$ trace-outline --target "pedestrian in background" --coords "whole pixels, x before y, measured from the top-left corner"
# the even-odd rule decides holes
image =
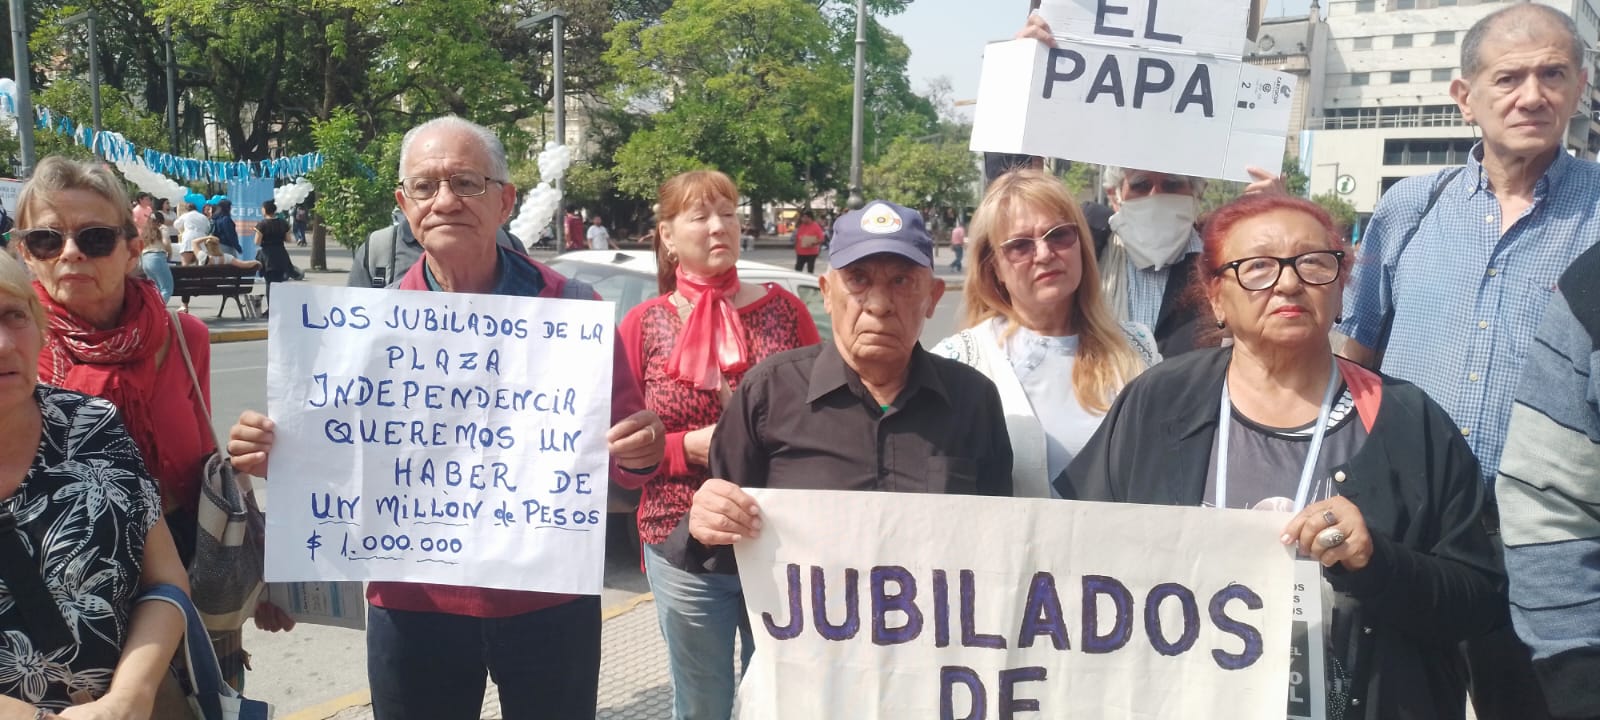
[[[610,235],[603,223],[602,217],[597,214],[590,218],[591,224],[586,233],[586,239],[590,250],[605,250],[610,248]]]
[[[567,206],[567,212],[563,220],[564,224],[564,236],[565,250],[572,251],[585,249],[586,241],[583,220],[578,213],[579,209],[576,204]]]
[[[174,284],[169,257],[171,250],[163,223],[165,219],[161,211],[153,211],[140,232],[143,246],[140,251],[140,267],[145,277],[155,284],[160,294],[164,306],[172,295]]]
[[[963,271],[963,258],[966,247],[966,232],[964,224],[958,222],[950,232],[950,246],[954,257],[950,266],[951,270],[958,273]]]
[[[1462,72],[1449,88],[1464,118],[1482,131],[1464,166],[1402,180],[1382,196],[1363,237],[1345,301],[1346,317],[1338,330],[1350,339],[1342,349],[1347,357],[1418,385],[1445,408],[1479,461],[1481,482],[1491,500],[1523,364],[1560,274],[1600,238],[1600,214],[1594,211],[1600,192],[1600,166],[1565,153],[1565,127],[1586,97],[1585,46],[1571,17],[1547,5],[1516,3],[1490,13],[1467,30],[1461,45]],[[1515,636],[1508,618],[1493,634],[1470,641],[1467,654],[1474,706],[1480,720],[1536,720],[1549,716],[1530,661],[1530,651]]]
[[[1013,493],[1019,497],[1051,497],[1050,485],[1094,433],[1117,394],[1127,382],[1162,359],[1149,329],[1136,323],[1117,323],[1101,300],[1098,272],[1083,213],[1058,179],[1038,170],[1015,170],[995,180],[972,218],[974,259],[964,285],[964,329],[936,345],[931,352],[972,366],[995,384],[1000,393],[1013,455]]]
[[[236,256],[244,254],[239,238],[235,221],[231,216],[231,201],[226,196],[217,198],[211,219],[211,227],[210,234],[218,239],[221,245]]]
[[[795,295],[775,284],[754,285],[738,279],[738,189],[724,173],[704,169],[675,176],[661,186],[655,246],[660,295],[633,308],[621,322],[620,335],[631,369],[640,380],[647,408],[659,414],[668,434],[665,455],[659,474],[645,485],[637,514],[645,565],[667,649],[674,694],[675,719],[730,717],[736,681],[733,653],[736,629],[742,650],[738,667],[747,667],[754,645],[743,611],[742,596],[737,577],[694,572],[686,558],[687,529],[683,524],[695,492],[709,476],[710,442],[729,395],[739,387],[748,370],[769,356],[819,342],[818,332],[805,306]]]
[[[794,249],[796,256],[795,271],[815,274],[815,264],[826,237],[822,227],[816,220],[812,210],[806,210],[801,213],[799,222],[794,232]]]
[[[1562,718],[1600,718],[1600,608],[1594,591],[1600,584],[1600,516],[1595,509],[1600,503],[1600,332],[1600,248],[1587,250],[1562,276],[1528,356],[1510,423],[1496,485],[1512,614],[1518,634],[1533,650],[1533,663],[1553,715]]]

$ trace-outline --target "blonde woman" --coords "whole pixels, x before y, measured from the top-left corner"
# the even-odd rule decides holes
[[[1016,170],[995,180],[970,222],[966,239],[969,256],[964,295],[965,329],[939,343],[932,352],[966,363],[990,378],[1000,391],[1014,455],[1013,488],[1018,497],[1050,497],[1050,484],[1091,437],[1119,390],[1132,378],[1162,359],[1149,328],[1136,323],[1117,323],[1101,299],[1099,274],[1082,209],[1058,180],[1037,170]]]
[[[162,224],[165,219],[161,211],[152,211],[140,229],[142,245],[140,252],[140,266],[145,276],[155,284],[164,304],[170,299],[174,286],[169,258],[171,247],[167,241],[165,229]]]

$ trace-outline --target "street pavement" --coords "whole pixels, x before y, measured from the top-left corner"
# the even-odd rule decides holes
[[[250,697],[272,703],[280,720],[345,720],[372,717],[366,677],[364,635],[361,631],[305,625],[287,633],[264,633],[247,626],[243,644],[253,656],[246,689]],[[626,513],[608,517],[608,551],[601,603],[604,613],[599,718],[671,718],[671,698],[665,655],[648,586],[639,569],[638,551],[624,531],[633,518]],[[214,427],[222,438],[244,409],[264,410],[267,361],[267,321],[241,319],[231,303],[218,319],[219,298],[193,298],[189,311],[207,322],[212,334],[212,390]],[[940,275],[953,286],[922,334],[926,346],[954,331],[959,301],[959,276],[948,271],[948,250],[940,249]],[[328,248],[329,272],[307,272],[306,282],[343,287],[352,255],[341,247]],[[748,259],[791,267],[793,256],[786,243],[774,238],[744,255]],[[491,683],[485,699],[483,718],[500,718],[498,696]],[[309,265],[309,251],[291,246],[290,255],[302,269]],[[535,258],[548,258],[552,253],[535,252]],[[266,482],[257,485],[268,499]]]

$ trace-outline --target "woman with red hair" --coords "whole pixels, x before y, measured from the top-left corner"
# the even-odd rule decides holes
[[[1328,717],[1462,718],[1465,679],[1455,645],[1506,621],[1506,600],[1497,590],[1504,577],[1484,525],[1484,491],[1474,457],[1447,413],[1415,386],[1375,373],[1333,356],[1328,335],[1340,312],[1347,257],[1327,212],[1305,199],[1262,194],[1243,197],[1217,211],[1207,225],[1195,282],[1218,327],[1232,336],[1232,346],[1196,351],[1166,361],[1128,383],[1087,445],[1054,484],[1069,499],[1292,511],[1282,540],[1321,565],[1324,584]]]
[[[631,369],[640,382],[647,407],[660,416],[668,432],[666,454],[659,474],[645,485],[637,515],[646,569],[668,651],[676,718],[727,718],[731,715],[735,681],[732,655],[736,629],[741,638],[742,668],[748,664],[753,646],[737,576],[694,573],[685,558],[688,538],[684,521],[696,489],[709,477],[708,456],[711,439],[725,403],[749,368],[770,355],[817,343],[820,337],[808,310],[795,295],[775,285],[740,282],[736,265],[740,255],[740,228],[736,214],[738,193],[732,181],[720,171],[700,170],[674,176],[661,187],[655,241],[660,296],[634,307],[618,328]]]

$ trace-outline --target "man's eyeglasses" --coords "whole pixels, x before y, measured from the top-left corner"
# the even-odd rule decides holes
[[[1050,229],[1037,238],[1027,237],[1016,237],[1000,243],[998,247],[999,253],[1008,261],[1014,264],[1023,263],[1035,258],[1038,245],[1042,243],[1053,253],[1070,249],[1076,246],[1079,240],[1079,230],[1075,224],[1062,224]]]
[[[454,174],[444,178],[414,176],[402,178],[400,184],[402,191],[408,198],[419,201],[433,199],[443,185],[448,184],[452,193],[458,197],[473,197],[483,195],[488,191],[489,183],[497,183],[504,184],[504,181],[496,180],[477,173],[468,172]]]
[[[64,231],[52,228],[36,228],[13,231],[21,236],[23,244],[30,256],[42,260],[50,260],[62,255],[67,237],[73,238],[79,249],[89,258],[101,258],[110,255],[124,238],[121,231],[115,228],[103,226],[91,226],[69,231]]]
[[[1242,288],[1248,291],[1258,291],[1270,288],[1277,285],[1284,267],[1292,267],[1301,282],[1314,286],[1326,285],[1338,280],[1345,252],[1336,250],[1308,252],[1292,257],[1257,256],[1245,258],[1225,264],[1216,270],[1217,276],[1233,269],[1237,281]]]

